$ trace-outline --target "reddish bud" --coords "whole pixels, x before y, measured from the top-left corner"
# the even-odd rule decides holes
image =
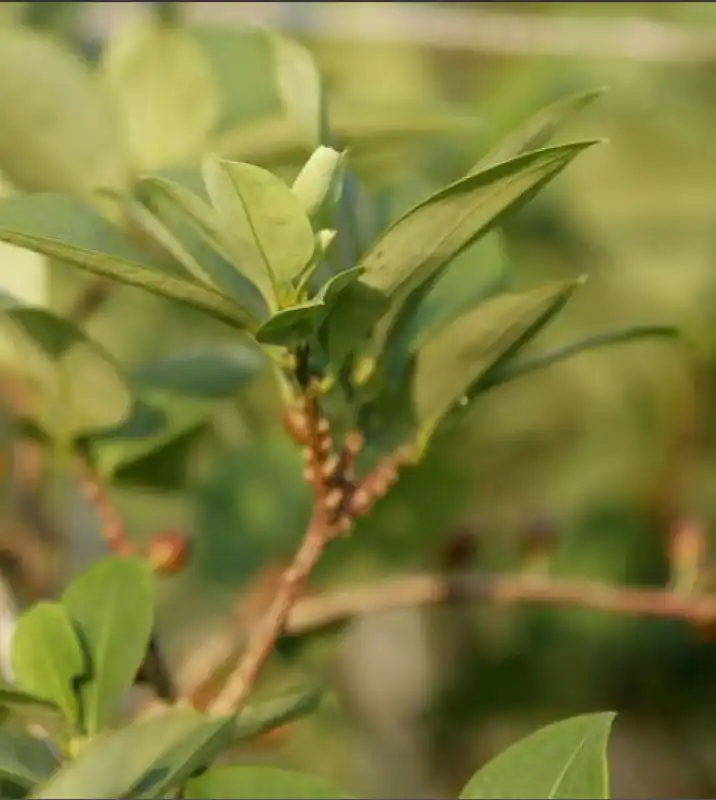
[[[181,533],[177,531],[167,531],[154,536],[150,542],[147,552],[147,558],[155,571],[161,574],[176,574],[180,572],[186,567],[189,556],[189,544],[187,538]]]
[[[669,548],[668,553],[671,570],[672,585],[676,590],[690,592],[700,587],[705,577],[708,557],[708,537],[707,532],[702,524],[696,520],[686,519],[678,522],[674,525],[669,534]]]
[[[308,422],[305,414],[302,410],[295,408],[285,408],[283,414],[283,424],[290,437],[298,444],[303,445],[308,445],[310,441]]]

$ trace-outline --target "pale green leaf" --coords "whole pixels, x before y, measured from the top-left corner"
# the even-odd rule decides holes
[[[70,618],[59,603],[39,602],[21,615],[13,638],[11,659],[15,683],[18,689],[56,704],[71,725],[77,726],[81,721],[76,688],[80,679],[84,678],[89,667]]]
[[[23,732],[4,728],[0,732],[0,779],[8,780],[28,790],[33,788],[39,783],[49,778],[61,764],[47,744]]]
[[[547,726],[509,748],[495,758],[473,776],[460,795],[461,800],[510,800],[520,798],[532,798],[536,800],[569,799],[602,800],[610,797],[606,753],[609,734],[616,714],[609,712],[579,716]]]
[[[115,228],[90,208],[68,197],[60,195],[39,194],[16,196],[0,200],[0,240],[53,258],[99,276],[144,289],[154,294],[190,305],[236,328],[243,329],[252,325],[245,312],[221,295],[205,287],[193,284],[164,273],[157,268]]]
[[[179,164],[199,157],[219,117],[220,109],[219,97],[211,66],[200,45],[190,33],[179,28],[164,25],[154,19],[132,19],[117,30],[104,50],[101,65],[102,75],[117,106],[120,125],[135,171],[144,171],[168,165]]]
[[[301,718],[314,712],[319,706],[323,693],[315,688],[291,693],[266,700],[249,704],[241,710],[236,720],[235,735],[237,740],[252,738],[285,724]]]
[[[126,166],[109,105],[94,76],[81,60],[54,37],[14,26],[0,29],[0,73],[3,77],[0,87],[0,170],[19,188],[32,191],[66,191],[88,198],[97,187],[123,188],[127,182]]]
[[[145,559],[133,558],[107,558],[96,564],[74,581],[63,594],[62,603],[77,627],[89,655],[92,668],[91,676],[81,686],[85,728],[90,736],[105,728],[132,684],[146,653],[153,626],[155,596],[153,574]]]
[[[289,797],[304,800],[333,800],[350,797],[324,779],[304,773],[267,766],[236,765],[211,769],[199,777],[189,781],[184,796],[188,800],[211,798],[218,800],[250,800],[282,800]]]
[[[277,308],[285,291],[307,266],[314,255],[315,245],[311,224],[298,199],[282,181],[269,172],[253,165],[226,161],[209,156],[203,164],[207,190],[218,213],[222,228],[222,238],[230,252],[234,262],[264,294],[268,302]]]
[[[299,200],[316,230],[333,227],[335,214],[342,193],[346,162],[345,152],[340,152],[328,147],[320,146],[312,154],[294,181],[292,190]]]

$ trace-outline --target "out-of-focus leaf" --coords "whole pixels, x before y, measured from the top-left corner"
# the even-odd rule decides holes
[[[184,797],[194,799],[207,798],[247,800],[252,797],[258,800],[278,800],[285,797],[300,798],[300,800],[329,800],[333,798],[348,798],[349,796],[324,779],[304,773],[264,766],[237,765],[233,766],[214,768],[188,782]]]
[[[118,108],[120,124],[136,171],[144,171],[167,165],[178,164],[199,156],[219,117],[220,110],[219,97],[211,67],[202,48],[190,33],[179,28],[162,24],[154,19],[132,20],[118,29],[103,52],[102,75]]]
[[[0,733],[0,779],[9,780],[27,790],[34,788],[38,783],[48,779],[59,766],[60,762],[45,743],[21,731],[2,729]]]
[[[276,311],[291,282],[299,276],[313,257],[315,246],[313,231],[299,200],[283,182],[271,173],[253,165],[226,161],[211,157],[205,160],[204,174],[208,192],[219,216],[223,239],[237,265],[262,292]]]
[[[30,796],[34,798],[65,800],[72,798],[100,798],[119,797],[156,798],[165,796],[169,790],[186,780],[190,775],[211,763],[232,741],[234,718],[212,718],[191,709],[172,708],[117,730],[104,732],[90,741],[73,761],[68,763]]]
[[[240,712],[236,720],[235,736],[238,740],[252,738],[266,732],[312,713],[318,708],[322,695],[322,691],[315,689],[296,692],[245,706]]]
[[[231,397],[267,365],[265,355],[254,346],[237,343],[228,345],[217,345],[199,348],[141,365],[133,370],[131,377],[133,384],[143,389],[164,391],[186,397],[201,399],[219,399]]]
[[[112,557],[99,562],[73,582],[64,593],[62,599],[63,606],[77,627],[90,658],[91,672],[80,686],[85,730],[90,735],[94,735],[106,727],[125,694],[132,685],[146,653],[153,625],[155,600],[153,574],[146,560],[138,557],[126,558]]]
[[[604,94],[605,88],[601,87],[589,91],[577,93],[561,99],[541,109],[527,120],[525,124],[510,134],[478,161],[468,174],[474,174],[493,164],[509,159],[531,150],[544,147],[563,124]]]
[[[153,265],[116,229],[90,208],[66,196],[41,194],[35,195],[15,196],[0,200],[0,240],[46,255],[99,276],[141,288],[163,297],[176,300],[198,309],[236,328],[243,329],[252,324],[243,311],[221,295],[205,287],[184,281],[163,273]]]
[[[39,602],[20,616],[12,643],[12,665],[16,685],[20,690],[45,699],[57,706],[70,724],[76,727],[81,723],[76,688],[78,680],[87,674],[88,664],[70,618],[59,603]]]
[[[298,198],[316,230],[333,227],[335,214],[341,195],[345,170],[345,152],[340,153],[328,147],[320,146],[311,155],[292,185],[292,191]]]
[[[550,725],[527,737],[500,754],[475,774],[460,794],[461,800],[509,800],[526,797],[548,800],[559,798],[585,798],[599,800],[609,798],[609,777],[606,753],[609,734],[616,715],[610,712],[579,716]]]
[[[321,324],[344,290],[358,279],[363,269],[359,267],[336,274],[330,278],[312,299],[304,303],[279,311],[260,327],[256,333],[257,340],[262,343],[289,346],[316,333]]]
[[[88,198],[97,187],[123,188],[126,184],[126,167],[108,103],[87,66],[55,38],[18,26],[0,28],[0,73],[3,77],[0,87],[0,170],[18,187],[31,191],[67,191]]]

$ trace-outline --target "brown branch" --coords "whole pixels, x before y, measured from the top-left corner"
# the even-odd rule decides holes
[[[454,577],[422,574],[385,581],[376,585],[343,590],[305,598],[295,605],[286,621],[286,634],[298,635],[318,630],[360,615],[398,608],[449,603],[480,603],[506,606],[527,604],[592,610],[625,615],[680,620],[700,627],[716,623],[716,595],[693,596],[663,589],[620,587],[584,580],[559,580],[473,573]]]

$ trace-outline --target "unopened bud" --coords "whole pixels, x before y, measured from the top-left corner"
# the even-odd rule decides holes
[[[161,574],[175,574],[184,570],[188,562],[190,549],[187,538],[178,531],[168,531],[152,537],[147,552],[147,558],[154,570]]]

